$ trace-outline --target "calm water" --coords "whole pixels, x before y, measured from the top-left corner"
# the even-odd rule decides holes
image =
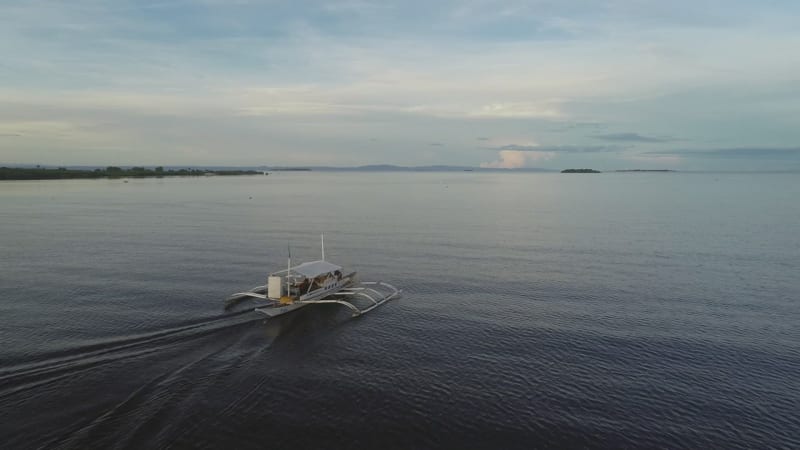
[[[733,448],[800,447],[800,176],[788,174],[648,174],[309,173],[229,178],[0,182],[0,440],[5,448],[67,447],[456,448],[668,447]],[[296,259],[317,259],[319,233],[325,231],[327,259],[358,270],[362,279],[389,281],[405,289],[405,296],[355,320],[342,307],[320,304],[267,322],[250,311],[223,312],[222,301],[228,294],[262,284],[266,272],[285,266],[287,240]]]

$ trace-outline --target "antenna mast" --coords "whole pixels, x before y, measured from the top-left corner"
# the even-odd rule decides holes
[[[290,244],[287,243],[288,257],[287,266],[286,287],[287,291],[286,296],[290,298],[290,281],[291,259],[291,253]]]

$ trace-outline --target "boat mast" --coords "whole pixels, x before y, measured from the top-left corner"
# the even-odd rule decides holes
[[[325,259],[324,240],[324,234],[321,234],[321,245],[322,261],[326,260]]]
[[[286,283],[286,287],[287,291],[286,296],[290,298],[290,281],[291,259],[291,253],[290,246],[291,245],[287,244],[288,254],[287,268]]]

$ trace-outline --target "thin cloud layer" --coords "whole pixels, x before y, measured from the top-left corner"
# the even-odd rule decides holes
[[[661,143],[674,141],[674,139],[662,137],[646,136],[636,133],[612,133],[593,136],[596,138],[609,141],[626,142],[649,143]]]
[[[753,160],[768,159],[780,160],[789,159],[800,159],[800,147],[796,148],[734,148],[712,149],[677,150],[658,152],[645,152],[649,155],[660,156],[674,156],[696,158],[714,158],[755,159]]]
[[[498,148],[495,150],[508,150],[528,152],[566,153],[596,153],[613,152],[623,150],[623,148],[618,146],[593,146],[589,145],[585,146],[569,145],[524,145],[510,144]]]

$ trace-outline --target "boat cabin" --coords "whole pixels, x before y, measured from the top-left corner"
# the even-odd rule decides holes
[[[268,298],[278,300],[296,300],[320,290],[328,290],[338,285],[343,278],[342,267],[323,260],[319,260],[301,264],[269,275],[268,282]]]

